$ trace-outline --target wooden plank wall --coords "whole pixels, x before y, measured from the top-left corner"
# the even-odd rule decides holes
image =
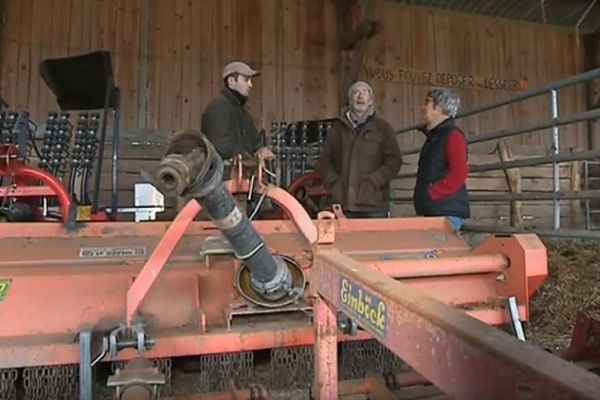
[[[470,195],[490,195],[502,193],[512,193],[508,179],[503,170],[482,172],[470,172],[467,182],[467,187]],[[506,201],[471,202],[471,216],[470,223],[497,226],[510,226],[510,203]],[[551,229],[553,225],[553,201],[521,201],[521,219],[517,222],[525,227],[533,229]],[[553,191],[553,177],[552,164],[519,168],[521,191],[530,193],[549,192]],[[391,215],[406,216],[416,215],[412,201],[400,200],[412,197],[416,178],[400,178],[392,181],[391,196],[397,200],[392,201]],[[561,201],[561,227],[567,227],[578,228],[583,226],[583,202],[576,200]],[[580,185],[573,187],[577,180],[573,175],[573,168],[581,168],[577,165],[573,166],[571,162],[561,163],[560,172],[560,191],[581,190]],[[488,154],[471,154],[468,161],[472,165],[484,165],[502,161],[497,150]],[[542,151],[541,146],[517,146],[512,146],[513,159],[519,159],[531,157],[532,147],[538,151]],[[417,168],[418,155],[405,156],[402,174],[415,173]]]
[[[111,50],[113,54],[113,68],[123,93],[123,123],[125,127],[134,126],[138,90],[137,79],[139,59],[139,35],[142,0],[9,0],[4,2],[4,8],[2,36],[2,60],[0,72],[1,84],[0,88],[3,97],[13,109],[29,109],[35,121],[44,122],[48,111],[56,111],[58,107],[52,94],[39,75],[39,64],[43,59],[81,54],[97,50]]]
[[[574,32],[525,23],[510,23],[506,21],[469,15],[452,14],[380,2],[376,14],[383,23],[384,33],[373,38],[367,48],[366,65],[385,68],[399,68],[416,71],[433,71],[489,77],[520,79],[526,78],[531,89],[583,71],[583,47],[577,46]],[[549,95],[500,108],[461,120],[460,124],[466,134],[479,134],[514,126],[531,124],[551,117]],[[377,99],[378,110],[396,127],[405,127],[420,122],[422,105],[428,86],[406,84],[372,80]],[[463,110],[512,96],[515,92],[473,89],[455,89],[461,97]],[[566,115],[585,110],[585,84],[560,91],[559,112]],[[587,130],[585,122],[562,129],[561,148],[587,148]],[[552,143],[550,129],[520,136],[510,140],[509,144],[522,145],[541,145],[548,146]],[[417,131],[401,135],[400,142],[403,148],[412,148],[424,142],[422,135]],[[495,143],[473,147],[485,152],[493,150]],[[361,76],[366,79],[370,76],[364,68]]]
[[[5,0],[1,46],[0,87],[3,98],[16,109],[29,108],[36,120],[44,120],[47,111],[57,108],[52,95],[40,78],[37,66],[45,58],[73,55],[101,49],[112,51],[116,80],[123,93],[122,126],[127,130],[149,129],[170,131],[198,125],[201,110],[222,87],[220,72],[223,64],[232,59],[244,59],[264,72],[257,80],[250,106],[258,125],[268,128],[272,120],[294,120],[326,118],[336,115],[338,108],[336,97],[338,51],[334,2],[329,0],[171,0]],[[387,67],[527,79],[531,88],[580,72],[582,68],[582,49],[576,45],[573,32],[529,24],[426,10],[379,0],[375,16],[383,22],[384,32],[371,40],[367,48],[366,64]],[[426,86],[373,81],[376,91],[379,111],[397,128],[419,121],[422,101]],[[534,122],[549,114],[548,99],[533,100],[467,119],[462,124],[467,133],[481,133],[490,129]],[[509,96],[510,92],[482,90],[460,90],[464,109]],[[560,111],[567,114],[585,107],[584,86],[561,93]],[[586,147],[585,123],[565,132],[564,147]],[[516,142],[526,144],[547,144],[547,135],[531,134],[520,137]],[[417,134],[411,133],[402,137],[403,146],[413,146],[422,140]]]
[[[243,59],[263,72],[256,80],[249,107],[259,125],[268,128],[273,120],[321,118],[337,114],[336,91],[337,40],[334,3],[329,1],[272,0],[5,0],[1,46],[0,85],[2,96],[13,108],[30,110],[35,120],[44,121],[48,111],[58,109],[53,96],[39,76],[39,64],[43,59],[80,54],[96,50],[109,50],[112,54],[116,81],[122,92],[122,126],[126,131],[149,130],[169,131],[198,126],[201,110],[223,86],[220,76],[223,65],[234,59]],[[147,70],[146,81],[139,82],[144,65]]]
[[[338,62],[339,58],[335,0],[3,0],[3,21],[0,44],[0,94],[13,108],[30,110],[35,121],[43,122],[48,111],[58,109],[54,98],[39,76],[38,66],[42,59],[79,54],[101,49],[111,51],[116,79],[123,96],[122,125],[125,142],[121,145],[123,205],[130,204],[132,183],[139,179],[139,168],[156,159],[160,149],[152,146],[132,146],[131,142],[166,140],[174,130],[198,126],[201,110],[222,87],[220,72],[223,65],[233,59],[243,59],[261,70],[249,106],[258,125],[268,131],[272,122],[329,118],[337,115]],[[533,88],[582,71],[582,49],[576,45],[573,32],[544,26],[426,10],[379,0],[375,15],[383,24],[383,32],[371,40],[367,47],[365,64],[378,66],[528,80],[529,87]],[[370,80],[374,87],[378,112],[398,128],[420,121],[422,100],[428,86]],[[544,120],[550,113],[548,98],[539,98],[462,120],[460,124],[468,135]],[[567,114],[585,110],[584,85],[560,92],[560,113]],[[467,108],[510,96],[511,92],[468,89],[459,91]],[[548,152],[551,133],[547,130],[508,140],[510,145]],[[562,129],[561,149],[587,147],[586,123]],[[402,134],[399,140],[403,148],[412,148],[423,143],[419,133]],[[492,153],[496,143],[473,146],[472,153]],[[366,78],[366,71],[362,68],[361,77]]]

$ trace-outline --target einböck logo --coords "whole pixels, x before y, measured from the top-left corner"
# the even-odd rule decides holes
[[[385,337],[387,333],[387,306],[383,300],[344,277],[340,277],[340,300],[343,307],[364,327],[370,327],[378,334]]]

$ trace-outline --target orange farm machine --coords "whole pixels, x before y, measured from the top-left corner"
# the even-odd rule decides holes
[[[162,192],[187,198],[187,203],[171,222],[87,222],[68,225],[55,222],[0,223],[0,399],[93,399],[95,385],[110,386],[118,399],[157,399],[169,396],[172,359],[196,356],[200,370],[198,383],[206,393],[195,398],[268,399],[267,389],[251,385],[256,351],[268,353],[273,381],[284,386],[308,380],[312,398],[326,400],[362,393],[373,399],[396,398],[393,391],[415,385],[432,390],[429,397],[463,399],[593,399],[600,394],[600,379],[582,368],[524,342],[497,327],[529,321],[529,299],[547,278],[547,250],[534,234],[493,236],[473,248],[442,218],[346,219],[338,206],[312,219],[296,198],[283,189],[262,182],[269,171],[260,166],[252,179],[245,179],[242,163],[234,165],[231,180],[223,181],[223,161],[200,133],[188,132],[176,136],[151,176]],[[286,217],[274,220],[251,220],[232,196],[248,192],[279,205]],[[113,366],[111,376],[99,383],[94,370],[108,362]],[[68,216],[69,200],[60,201]],[[4,170],[10,170],[10,157],[5,158]]]

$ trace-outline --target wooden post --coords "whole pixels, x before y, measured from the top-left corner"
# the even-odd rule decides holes
[[[511,193],[521,193],[521,177],[519,169],[512,168],[512,169],[503,169],[507,180],[507,184]],[[522,225],[523,220],[522,215],[522,205],[520,201],[510,201],[510,225],[514,227],[518,227]],[[511,161],[514,157],[511,149],[504,139],[498,142],[498,150],[501,161],[504,162]]]
[[[148,125],[148,103],[147,99],[148,95],[148,74],[150,35],[150,0],[143,0],[141,5],[142,11],[140,34],[139,40],[140,42],[139,56],[140,60],[139,68],[138,89],[138,109],[137,128],[144,131]]]
[[[353,27],[352,15],[355,14],[359,1],[357,0],[337,0],[338,30],[338,35],[340,42],[340,61],[339,100],[341,106],[347,103],[346,93],[351,84],[358,78],[361,64],[365,54],[368,40],[381,31],[380,24],[372,19],[376,6],[376,0],[366,0],[362,22]]]
[[[600,67],[600,29],[592,34],[585,37],[583,41],[584,47],[584,66],[586,71]],[[591,110],[596,108],[600,108],[600,79],[598,79],[587,82],[587,93],[588,109]],[[600,148],[600,120],[590,120],[588,123],[588,145],[590,149],[596,149]]]
[[[5,13],[5,0],[0,0],[0,36],[1,38],[5,38],[5,29],[7,15],[6,17]],[[0,54],[2,54],[3,47],[2,45],[4,41],[0,39]],[[2,74],[3,68],[0,67],[0,83],[2,79]],[[3,107],[0,103],[0,109],[4,108]],[[0,95],[1,97],[1,92]]]
[[[570,191],[577,192],[581,190],[581,180],[580,161],[573,161],[570,165]],[[583,220],[582,213],[581,200],[574,199],[570,201],[571,211],[571,229],[579,228]]]

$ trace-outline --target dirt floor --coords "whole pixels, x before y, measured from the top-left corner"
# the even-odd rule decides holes
[[[531,305],[532,312],[527,331],[528,341],[549,350],[555,351],[568,346],[577,311],[583,311],[592,316],[600,317],[600,244],[592,242],[547,240],[545,243],[548,249],[549,263],[549,277],[539,292],[534,295]],[[175,361],[172,373],[173,395],[180,396],[196,393],[200,390],[198,369],[193,367],[195,360]],[[303,400],[309,399],[308,389],[290,389],[271,392],[271,399]],[[270,368],[267,362],[258,362],[255,368],[255,383],[266,385],[271,384]],[[104,389],[102,399],[110,399],[110,393]],[[360,400],[362,396],[356,396],[351,400]]]
[[[531,319],[529,327],[529,337],[530,341],[549,350],[556,350],[568,347],[577,312],[582,311],[592,317],[600,318],[600,243],[595,242],[574,240],[570,241],[546,240],[549,262],[549,272],[548,279],[539,291],[534,295],[531,305]]]

